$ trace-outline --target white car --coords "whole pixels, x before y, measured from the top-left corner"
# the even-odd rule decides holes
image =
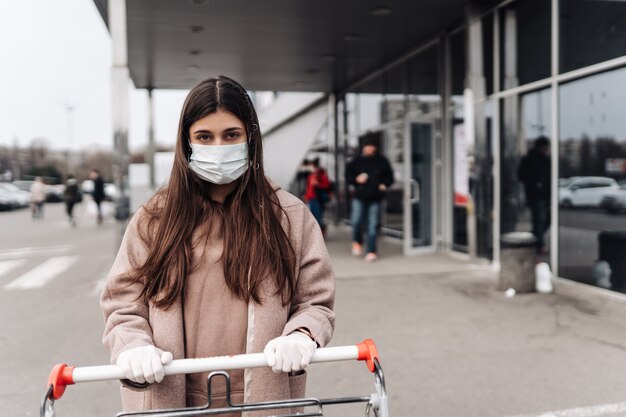
[[[19,207],[26,207],[30,205],[32,198],[30,191],[24,191],[15,185],[7,182],[2,182],[4,183],[0,183],[0,187],[10,194],[19,205]]]
[[[575,177],[566,185],[559,188],[559,203],[561,207],[600,207],[604,196],[620,189],[619,185],[616,180],[608,177],[594,177],[588,176],[586,177]]]
[[[612,190],[604,195],[601,203],[601,207],[609,213],[613,214],[624,211],[626,210],[626,182],[622,181],[618,190]]]

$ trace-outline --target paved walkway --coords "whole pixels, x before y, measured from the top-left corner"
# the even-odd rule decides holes
[[[331,230],[327,243],[337,277],[336,330],[332,346],[351,344],[373,337],[379,347],[386,376],[393,417],[501,417],[514,416],[555,417],[626,416],[626,310],[623,304],[581,287],[562,287],[556,295],[528,294],[508,299],[495,289],[497,274],[488,266],[472,265],[458,259],[436,255],[403,257],[399,245],[382,240],[380,260],[372,265],[350,255],[348,229]],[[1,416],[34,416],[43,391],[44,382],[52,365],[61,361],[80,366],[104,364],[108,359],[100,342],[103,323],[98,304],[99,283],[111,264],[117,246],[117,228],[112,220],[97,228],[94,219],[84,216],[78,229],[68,227],[61,205],[48,205],[45,222],[32,222],[27,211],[0,213],[0,264],[5,266],[1,279],[4,286],[54,257],[78,256],[77,261],[39,287],[0,290],[0,355],[0,376],[0,394]],[[373,390],[373,377],[361,363],[338,363],[311,366],[308,395],[321,397],[367,395]],[[114,382],[74,385],[57,404],[58,417],[113,416],[120,408],[118,383]],[[363,416],[363,407],[327,407],[326,417]]]
[[[373,338],[379,347],[390,393],[392,416],[432,416],[495,417],[521,415],[538,416],[626,416],[626,309],[624,305],[580,287],[550,295],[530,294],[507,298],[496,289],[497,274],[491,267],[475,265],[447,256],[435,255],[403,257],[399,245],[382,242],[380,261],[370,264],[350,255],[347,229],[332,230],[327,243],[337,275],[336,330],[332,345],[350,344],[368,337]],[[308,394],[322,397],[366,394],[373,389],[371,378],[360,364],[323,365],[311,370]],[[350,411],[328,410],[328,416],[360,415],[363,410],[355,406]]]

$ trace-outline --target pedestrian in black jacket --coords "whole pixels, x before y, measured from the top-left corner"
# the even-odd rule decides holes
[[[66,207],[66,212],[71,226],[76,228],[76,221],[73,212],[75,203],[79,202],[80,197],[78,183],[76,179],[73,174],[68,174],[65,184],[64,196],[64,200]]]
[[[354,191],[351,206],[351,221],[353,228],[352,254],[359,257],[363,252],[362,248],[363,240],[362,233],[364,228],[367,234],[366,255],[365,260],[371,262],[377,260],[377,234],[381,203],[385,197],[387,189],[394,181],[393,172],[387,158],[379,154],[377,144],[370,141],[363,146],[361,155],[356,156],[346,167],[346,184]]]
[[[531,211],[532,225],[532,232],[536,239],[538,252],[547,252],[547,248],[545,247],[544,236],[550,225],[551,173],[550,144],[548,138],[542,136],[535,140],[534,145],[522,159],[518,169],[518,179],[523,183],[526,197],[526,203]]]
[[[104,181],[99,171],[95,169],[93,169],[90,174],[90,178],[92,179],[93,183],[93,199],[96,204],[97,208],[97,223],[101,224],[103,220],[101,204],[105,197],[104,186]]]

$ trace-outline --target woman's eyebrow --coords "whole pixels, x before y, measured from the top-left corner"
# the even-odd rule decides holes
[[[239,130],[243,130],[243,128],[239,127],[232,127],[225,129],[224,132],[227,132]]]
[[[212,133],[211,131],[204,129],[199,129],[201,130],[197,130],[193,132],[194,134],[201,133],[210,133],[208,134]]]

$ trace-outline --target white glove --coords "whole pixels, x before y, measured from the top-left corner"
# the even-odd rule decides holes
[[[288,335],[276,338],[268,342],[264,350],[265,357],[268,363],[276,373],[303,370],[308,366],[312,357],[315,352],[317,345],[310,337],[298,331],[296,331]]]
[[[163,365],[170,363],[173,359],[172,353],[163,351],[153,346],[149,345],[147,346],[142,346],[130,349],[119,354],[116,364],[122,369],[126,378],[133,382],[142,384],[146,382],[150,383],[161,382],[165,376]]]

